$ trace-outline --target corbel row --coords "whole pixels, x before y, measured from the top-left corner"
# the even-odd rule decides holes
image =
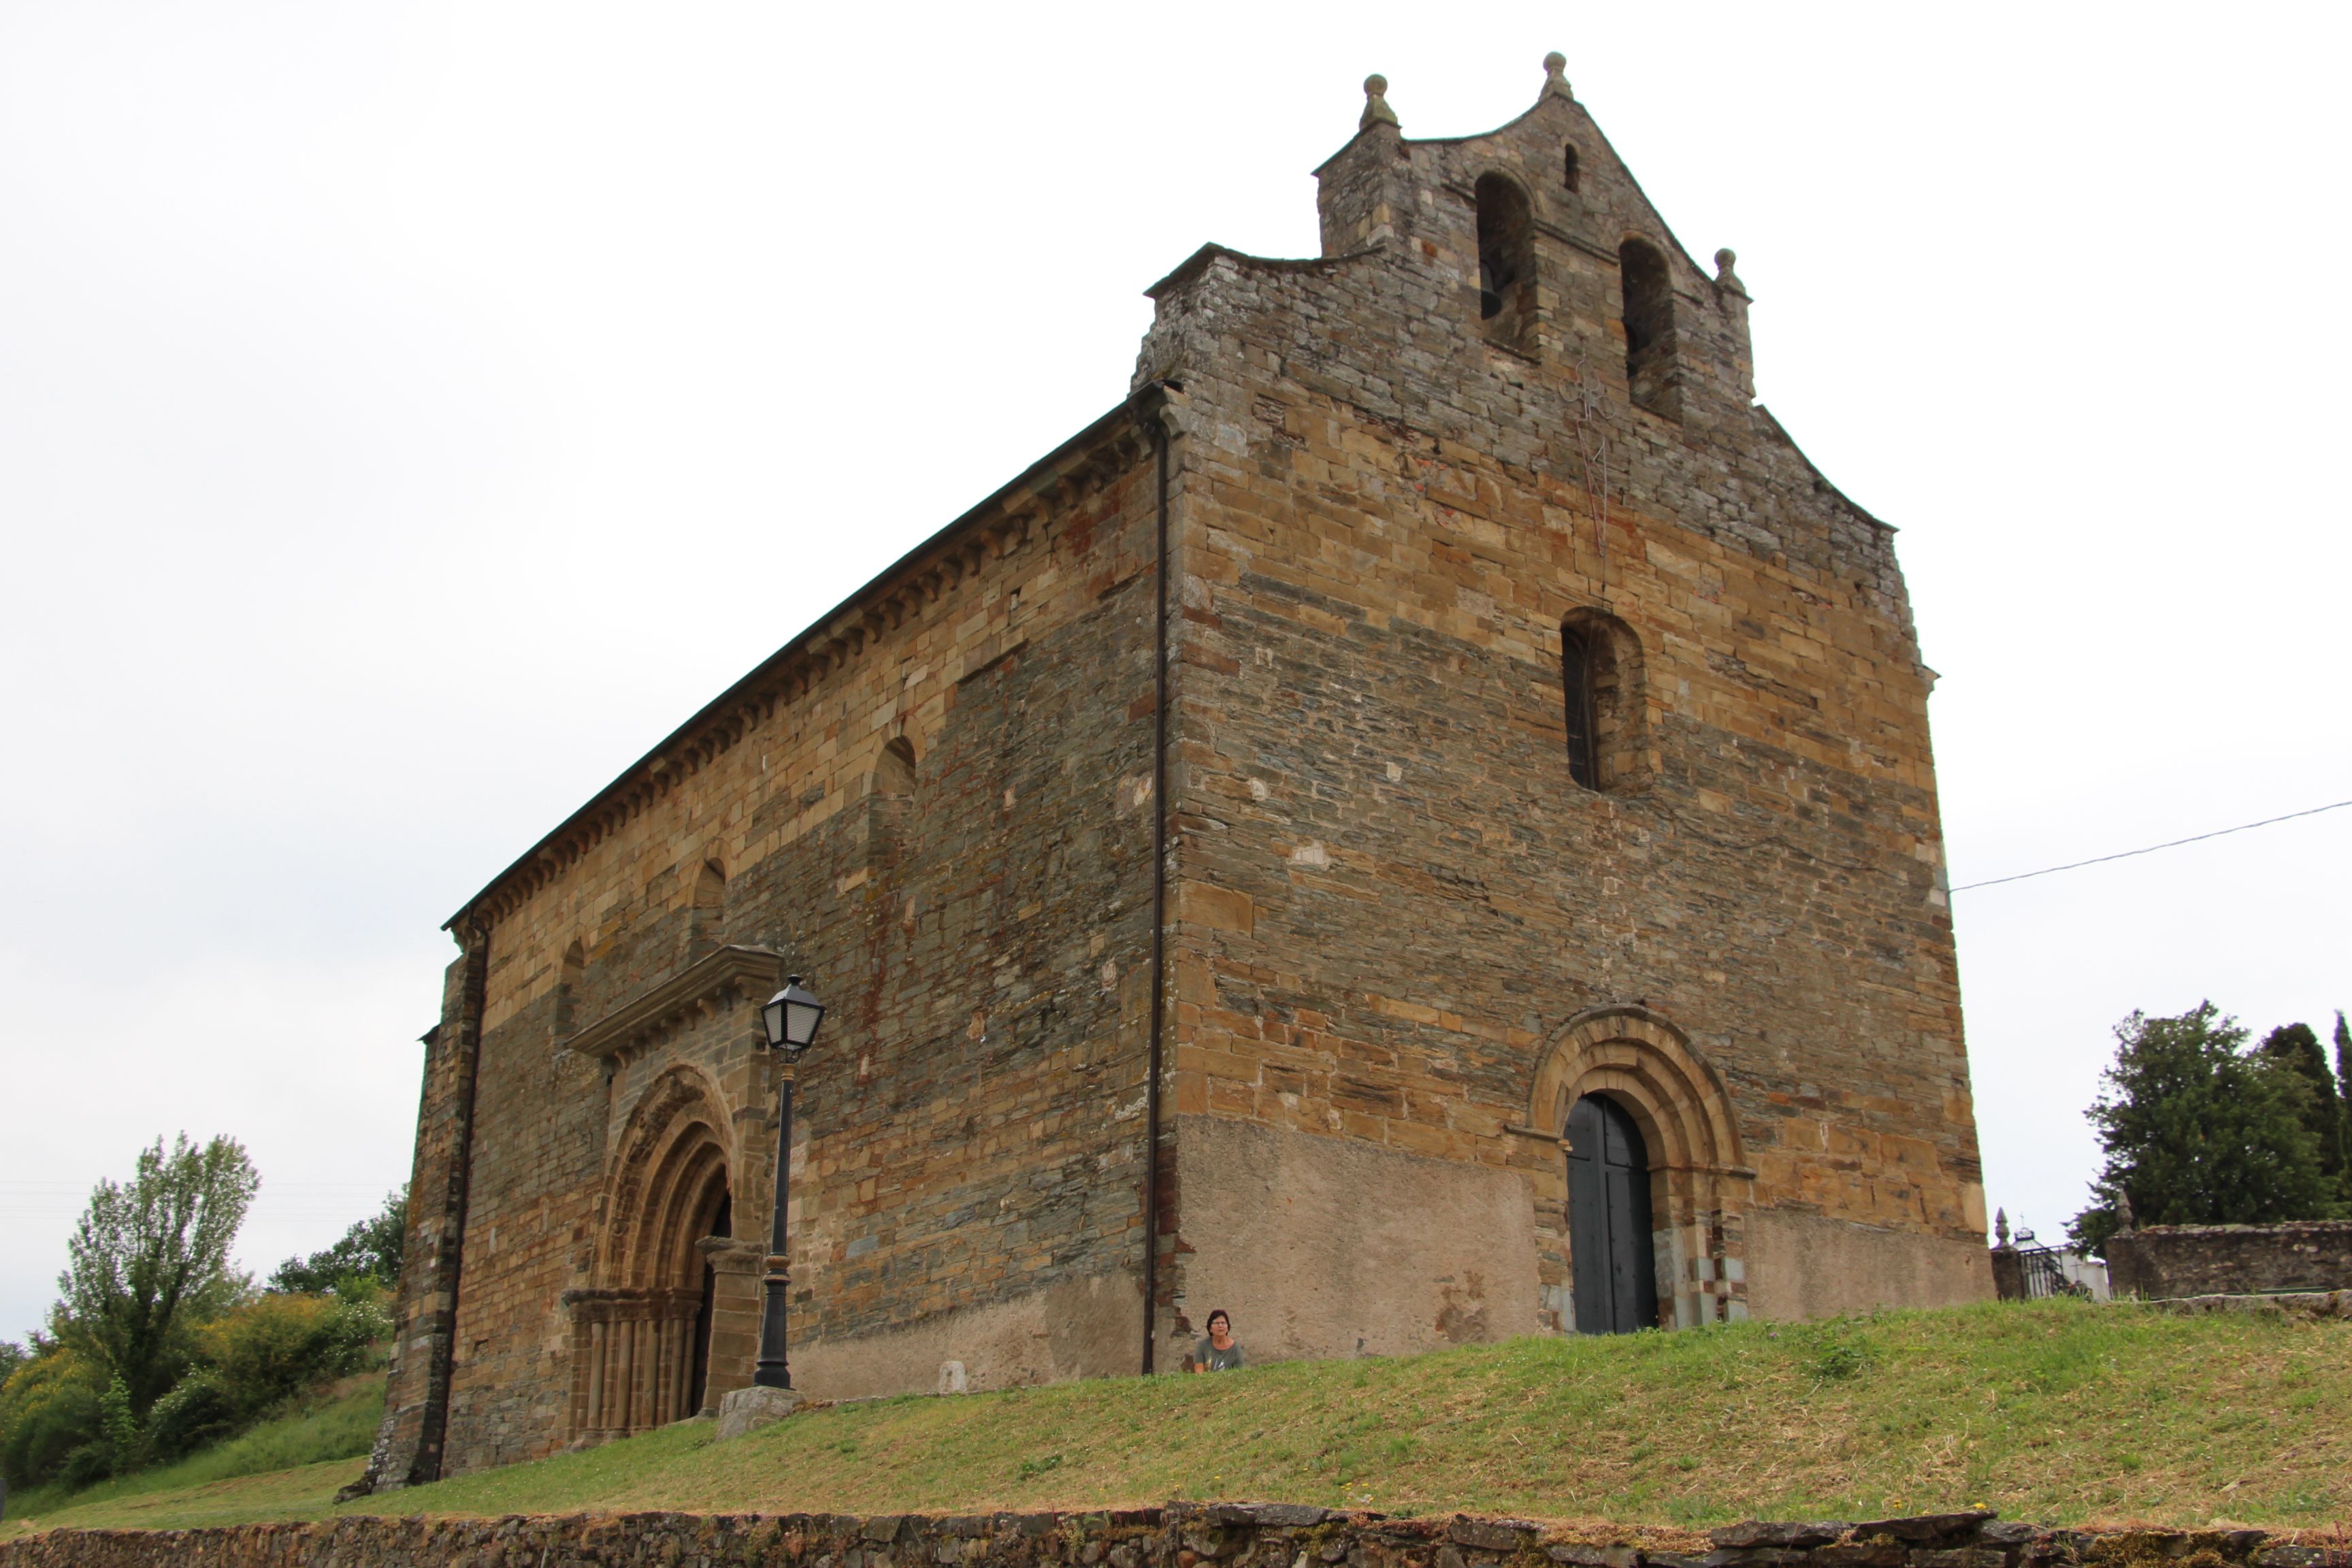
[[[670,750],[647,759],[635,775],[586,811],[486,899],[483,908],[492,921],[505,918],[685,782],[900,628],[1046,531],[1047,520],[1135,464],[1147,447],[1139,430],[1127,429],[1005,496],[993,516],[953,532],[901,574],[780,654],[738,697]]]

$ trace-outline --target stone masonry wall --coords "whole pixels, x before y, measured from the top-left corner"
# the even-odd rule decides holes
[[[831,1007],[818,1047],[801,1066],[794,1152],[793,1347],[796,1380],[814,1397],[930,1388],[944,1360],[964,1361],[971,1387],[1134,1368],[1140,1352],[1141,1119],[1150,825],[1152,471],[1148,441],[1121,410],[929,547],[844,616],[724,699],[468,908],[459,924],[480,929],[479,1050],[468,1142],[450,1117],[459,1089],[429,1073],[419,1164],[465,1168],[464,1255],[455,1294],[445,1468],[456,1471],[543,1454],[574,1436],[576,1343],[565,1293],[630,1285],[698,1289],[690,1256],[671,1278],[620,1279],[618,1206],[656,1201],[665,1173],[615,1173],[624,1148],[658,1144],[657,1112],[694,1126],[721,1155],[733,1237],[765,1237],[772,1178],[774,1092],[748,982],[593,1053],[569,1048],[635,1000],[730,943],[813,976]],[[414,1271],[402,1289],[403,1344],[379,1485],[433,1471],[418,1465],[435,1279]],[[751,1338],[715,1335],[709,1398],[749,1379]],[[912,750],[910,785],[882,757],[894,742]],[[730,1273],[743,1317],[756,1281]]]
[[[1520,1521],[1465,1515],[1401,1519],[1286,1504],[1176,1504],[1136,1510],[945,1517],[906,1516],[642,1514],[438,1520],[353,1515],[330,1521],[170,1531],[57,1531],[0,1543],[0,1568],[144,1568],[198,1562],[214,1568],[284,1568],[317,1563],[343,1568],[2155,1568],[2171,1562],[2200,1568],[2352,1568],[2352,1548],[2247,1529],[2194,1531],[2062,1530],[2004,1522],[1980,1512],[1858,1522],[1745,1523],[1707,1531],[1559,1530]]]
[[[2153,1226],[2116,1234],[2108,1241],[2107,1257],[2114,1293],[2158,1300],[2204,1296],[2352,1290],[2352,1221],[2311,1221],[2266,1226]]]
[[[1183,384],[1178,534],[1183,598],[1175,790],[1181,826],[1176,1093],[1183,1232],[1174,1300],[1191,1326],[1224,1306],[1256,1348],[1303,1355],[1405,1350],[1572,1322],[1559,1107],[1530,1103],[1547,1065],[1596,1011],[1632,1046],[1585,1083],[1638,1100],[1643,1063],[1677,1049],[1706,1092],[1646,1101],[1662,1306],[1674,1322],[1948,1301],[1989,1295],[1981,1192],[1920,664],[1889,531],[1830,489],[1748,395],[1745,292],[1692,265],[1559,82],[1528,114],[1488,136],[1418,143],[1375,121],[1325,169],[1327,259],[1265,262],[1211,248],[1164,281],[1137,372]],[[1582,616],[1620,630],[1629,649],[1623,774],[1593,790],[1571,782],[1566,762],[1561,627]],[[1647,237],[1672,261],[1679,417],[1662,417],[1629,401],[1615,250],[1623,236]],[[1536,317],[1514,343],[1495,342],[1477,316],[1476,181],[1497,173],[1528,192],[1535,210]],[[1344,1282],[1323,1268],[1335,1207],[1318,1194],[1381,1194]],[[1713,1157],[1675,1157],[1673,1117],[1705,1118],[1728,1122]],[[1580,147],[1580,188],[1560,188],[1562,144]]]

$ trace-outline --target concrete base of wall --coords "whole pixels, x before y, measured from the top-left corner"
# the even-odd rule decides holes
[[[1171,1324],[1160,1352],[1166,1370],[1179,1369],[1213,1310],[1226,1309],[1250,1361],[1408,1353],[1540,1331],[1532,1196],[1523,1177],[1507,1171],[1412,1155],[1361,1142],[1202,1116],[1184,1116],[1176,1126],[1182,1243],[1181,1326]]]
[[[1995,1293],[1988,1251],[1982,1242],[1862,1226],[1810,1214],[1759,1208],[1747,1215],[1747,1286],[1750,1315],[1785,1321],[1890,1307],[1938,1307],[1992,1299]]]
[[[1141,1370],[1142,1308],[1139,1282],[1131,1274],[1118,1273],[1068,1280],[1013,1300],[947,1312],[900,1328],[847,1339],[792,1347],[790,1358],[795,1386],[811,1399],[837,1400],[914,1393],[992,1390],[1077,1377],[1133,1374]],[[952,1363],[962,1368],[960,1381],[946,1371]]]

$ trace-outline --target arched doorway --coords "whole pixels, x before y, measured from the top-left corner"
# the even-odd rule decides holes
[[[680,1070],[657,1081],[631,1118],[608,1182],[593,1288],[565,1292],[573,1324],[573,1432],[586,1442],[622,1436],[696,1415],[706,1402],[718,1283],[705,1239],[730,1236],[733,1214],[727,1151],[714,1095],[697,1078]]]
[[[1538,1062],[1530,1087],[1527,1127],[1591,1146],[1570,1124],[1588,1100],[1596,1118],[1604,1104],[1620,1118],[1626,1170],[1646,1169],[1648,1183],[1628,1182],[1644,1192],[1650,1212],[1635,1214],[1623,1228],[1649,1233],[1655,1315],[1629,1326],[1687,1326],[1746,1317],[1745,1218],[1753,1179],[1723,1079],[1701,1051],[1667,1017],[1642,1005],[1614,1004],[1576,1014]],[[1568,1218],[1567,1254],[1546,1285],[1574,1300],[1554,1321],[1561,1330],[1584,1328],[1591,1251],[1557,1187],[1542,1199],[1552,1226]]]
[[[1633,1118],[1606,1096],[1588,1093],[1576,1102],[1568,1121],[1570,1239],[1575,1328],[1582,1333],[1628,1332],[1657,1325],[1657,1299],[1648,1154]]]

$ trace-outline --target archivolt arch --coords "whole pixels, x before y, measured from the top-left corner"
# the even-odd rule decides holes
[[[673,1067],[656,1080],[629,1119],[607,1178],[604,1230],[598,1250],[596,1279],[600,1286],[654,1288],[683,1286],[695,1278],[701,1262],[693,1244],[709,1232],[693,1227],[713,1216],[730,1169],[736,1169],[720,1095],[714,1085],[690,1066]]]
[[[1645,1006],[1621,1005],[1588,1010],[1570,1019],[1538,1067],[1530,1089],[1528,1126],[1566,1137],[1569,1112],[1585,1094],[1604,1094],[1633,1117],[1649,1152],[1660,1295],[1670,1300],[1675,1325],[1745,1318],[1744,1221],[1752,1177],[1728,1095],[1717,1069],[1672,1021]]]
[[[564,1293],[573,1323],[572,1430],[579,1439],[598,1442],[691,1415],[702,1402],[714,1306],[713,1279],[699,1242],[727,1229],[731,1210],[729,1173],[736,1167],[719,1093],[699,1071],[681,1064],[658,1076],[627,1120],[607,1177],[592,1287]]]

